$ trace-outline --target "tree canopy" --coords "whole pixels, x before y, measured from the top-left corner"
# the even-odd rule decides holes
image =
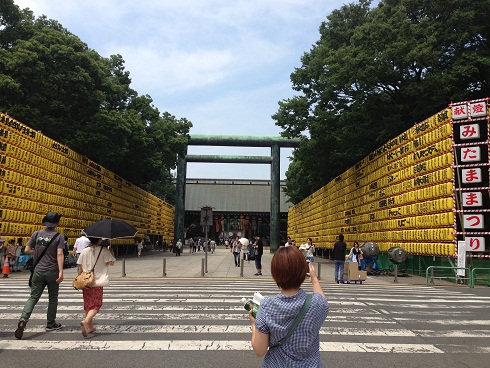
[[[283,130],[282,136],[303,138],[301,146],[294,151],[293,161],[287,173],[286,192],[295,204],[324,185],[390,139],[444,108],[452,101],[461,101],[486,97],[490,94],[490,22],[490,0],[381,0],[374,9],[369,0],[360,0],[332,12],[320,26],[320,39],[301,59],[302,65],[291,74],[292,89],[299,94],[279,102],[279,109],[272,117]]]
[[[185,118],[179,119],[167,112],[161,114],[152,104],[152,98],[147,95],[140,96],[130,87],[131,81],[129,72],[125,70],[124,61],[121,55],[113,55],[108,58],[103,58],[60,24],[43,16],[36,19],[29,9],[21,9],[10,0],[0,3],[0,109],[21,122],[68,146],[75,151],[86,156],[112,171],[158,196],[173,202],[175,193],[170,172],[176,165],[176,154],[184,152],[191,123]]]

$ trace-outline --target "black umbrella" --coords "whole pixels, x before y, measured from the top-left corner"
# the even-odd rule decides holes
[[[108,219],[104,219],[96,222],[91,225],[81,232],[88,237],[111,239],[126,238],[134,237],[137,233],[137,229],[123,220]]]

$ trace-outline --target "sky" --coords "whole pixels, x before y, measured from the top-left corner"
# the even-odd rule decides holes
[[[13,0],[21,8],[30,8],[36,17],[43,15],[55,20],[104,57],[120,53],[131,76],[131,87],[140,95],[151,95],[154,105],[161,113],[167,112],[179,119],[186,118],[194,124],[189,134],[279,136],[281,130],[270,117],[278,111],[278,102],[292,97],[297,93],[291,89],[290,75],[301,63],[301,57],[320,39],[319,26],[332,11],[355,0],[141,0]],[[270,179],[270,165],[187,163],[187,178],[228,179]],[[188,154],[217,155],[247,155],[270,156],[270,148],[189,146]],[[284,179],[292,149],[281,148],[281,179]]]

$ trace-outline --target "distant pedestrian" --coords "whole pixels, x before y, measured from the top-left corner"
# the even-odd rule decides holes
[[[341,234],[337,237],[338,241],[334,245],[333,252],[334,264],[335,268],[334,279],[337,284],[344,283],[344,264],[345,260],[346,244],[344,241],[344,235]]]
[[[263,242],[260,236],[256,234],[255,238],[255,242],[254,246],[255,252],[255,264],[257,271],[257,273],[255,273],[255,276],[262,276],[262,267],[261,258],[263,254]]]
[[[7,246],[6,252],[8,256],[10,272],[11,274],[14,270],[14,267],[16,255],[18,247],[18,246],[15,241],[15,239],[10,239]]]
[[[138,239],[140,240],[137,243],[137,256],[140,257],[143,249],[143,244],[142,239]]]
[[[181,254],[182,249],[183,245],[181,239],[178,239],[177,243],[176,241],[176,256],[180,256]]]
[[[249,248],[250,242],[245,246],[242,246],[243,261],[248,261],[249,252]]]
[[[46,331],[51,331],[60,329],[64,326],[56,322],[56,318],[58,302],[59,285],[63,280],[63,272],[64,258],[63,254],[64,244],[64,239],[55,229],[58,225],[60,221],[61,215],[56,212],[48,212],[42,221],[45,228],[33,233],[27,243],[25,249],[25,254],[34,254],[33,258],[34,270],[30,296],[25,305],[15,332],[15,338],[21,339],[27,323],[35,306],[39,300],[46,286],[48,287],[49,298],[47,312],[47,318]]]
[[[77,260],[84,248],[90,245],[90,242],[88,238],[82,233],[80,237],[76,239],[75,244],[74,242],[73,250],[76,261]]]
[[[16,244],[17,245],[15,255],[15,261],[13,267],[13,272],[21,272],[20,261],[22,253],[23,248],[22,245],[22,238],[18,238],[18,240]]]
[[[361,262],[363,258],[363,253],[359,246],[359,243],[356,241],[351,249],[349,253],[349,258],[350,258],[352,262],[357,262],[358,264],[358,268],[360,271],[361,267]]]
[[[3,265],[4,265],[6,249],[5,244],[6,240],[4,238],[0,238],[0,269],[4,270],[3,269]]]
[[[299,250],[302,251],[305,256],[306,260],[309,262],[314,262],[314,254],[315,248],[311,238],[307,238],[307,244],[304,244],[300,245]]]
[[[239,240],[239,238],[237,235],[236,237],[233,241],[231,247],[231,252],[233,253],[234,257],[235,267],[239,267],[240,265],[240,255],[242,246]]]

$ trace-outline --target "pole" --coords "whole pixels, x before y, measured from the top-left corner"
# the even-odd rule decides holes
[[[208,271],[207,264],[208,266],[208,245],[207,247],[208,239],[208,225],[205,225],[205,245],[205,273],[209,272]]]
[[[395,264],[394,267],[394,275],[395,273],[394,279],[394,283],[398,283],[397,274],[398,276],[398,264]]]
[[[166,258],[163,258],[163,277],[165,277],[167,275],[166,270]]]
[[[240,264],[240,277],[243,277],[243,272],[244,264],[243,259]]]
[[[206,259],[202,258],[201,267],[201,277],[204,277],[205,271],[204,273],[205,265],[205,260]]]
[[[122,277],[125,277],[126,276],[125,267],[125,260],[123,257],[122,262]]]

